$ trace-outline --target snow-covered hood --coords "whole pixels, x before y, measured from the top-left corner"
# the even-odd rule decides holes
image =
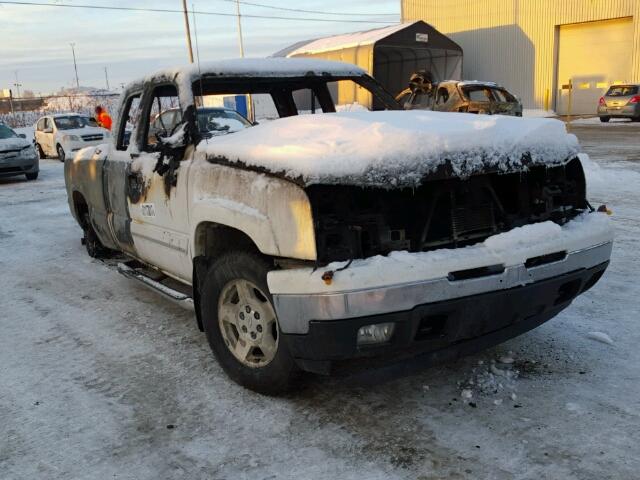
[[[32,144],[26,139],[19,137],[15,137],[17,138],[0,139],[0,153],[10,151],[20,150]]]
[[[382,186],[414,186],[421,183],[425,176],[448,164],[453,175],[465,176],[489,169],[512,171],[526,168],[526,163],[551,165],[563,163],[578,153],[578,143],[575,136],[567,133],[563,122],[551,119],[531,119],[511,117],[425,111],[391,111],[369,112],[351,112],[295,116],[269,122],[228,135],[201,142],[197,150],[199,155],[204,154],[211,161],[237,162],[311,184],[318,183]]]
[[[85,127],[81,128],[64,130],[59,130],[58,133],[60,135],[76,135],[80,136],[85,135],[95,135],[100,134],[104,135],[107,131],[105,129],[98,127]]]

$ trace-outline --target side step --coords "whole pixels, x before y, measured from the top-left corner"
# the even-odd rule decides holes
[[[152,274],[158,276],[158,272],[151,271],[133,261],[131,262],[117,264],[118,272],[130,279],[138,281],[148,288],[159,293],[170,300],[189,310],[194,310],[194,304],[192,296],[185,292],[161,282],[168,281],[178,283],[165,276],[160,274],[161,278],[157,279],[152,278]],[[185,290],[188,288],[185,285]]]

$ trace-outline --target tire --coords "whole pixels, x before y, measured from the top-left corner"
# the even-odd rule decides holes
[[[66,155],[64,150],[62,146],[58,144],[56,147],[56,150],[58,155],[58,159],[62,162],[64,162],[65,161]]]
[[[610,119],[610,117],[606,116],[601,116],[599,117],[601,122],[604,123],[608,123]]]
[[[89,214],[85,212],[84,219],[84,236],[82,241],[90,257],[95,258],[104,258],[108,256],[109,250],[102,245],[91,223]]]
[[[640,122],[640,116],[635,116],[637,117],[632,117],[631,120],[633,122]]]
[[[39,159],[46,159],[47,157],[45,153],[40,144],[36,143],[35,145],[36,149]]]
[[[234,251],[222,255],[211,265],[202,284],[200,310],[204,328],[210,347],[226,374],[237,383],[260,394],[275,395],[287,391],[291,386],[297,373],[295,362],[281,336],[266,278],[270,265],[258,255],[241,251]]]
[[[38,178],[39,172],[35,172],[33,173],[29,173],[25,174],[26,178],[30,181],[35,180]]]

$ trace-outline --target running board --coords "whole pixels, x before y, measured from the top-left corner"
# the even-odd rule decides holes
[[[138,281],[148,288],[159,293],[166,298],[189,310],[194,310],[194,305],[193,298],[189,295],[172,288],[152,278],[139,268],[135,268],[123,263],[118,263],[117,266],[118,272],[130,279]]]

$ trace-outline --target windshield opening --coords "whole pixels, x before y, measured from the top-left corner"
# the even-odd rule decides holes
[[[4,125],[0,125],[0,139],[2,139],[17,138],[18,136],[12,129]]]
[[[74,129],[83,128],[89,125],[89,118],[76,115],[74,116],[55,117],[53,120],[56,126],[59,130],[67,130]]]

